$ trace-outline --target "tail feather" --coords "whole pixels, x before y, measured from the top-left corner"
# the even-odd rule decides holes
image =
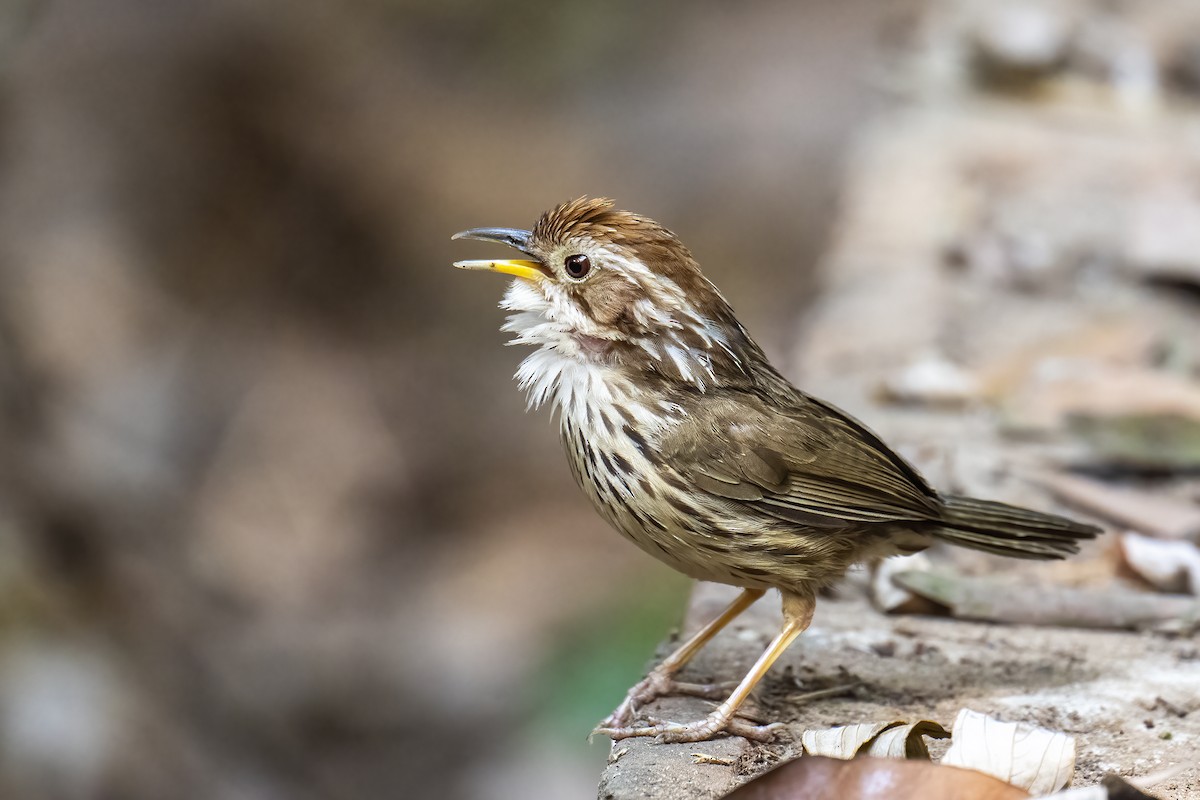
[[[961,546],[1016,558],[1039,559],[1059,559],[1078,552],[1080,540],[1092,539],[1102,531],[1095,526],[1077,522],[1060,516],[1043,513],[998,502],[953,495],[945,496],[941,523],[931,531],[937,537]]]

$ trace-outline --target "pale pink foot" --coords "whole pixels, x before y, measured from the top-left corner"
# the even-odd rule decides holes
[[[659,697],[671,694],[691,696],[714,700],[723,700],[738,682],[731,682],[702,684],[676,681],[668,675],[657,670],[652,670],[647,677],[630,689],[622,703],[606,718],[599,723],[594,733],[601,732],[601,728],[619,728],[627,726],[634,721],[638,710]]]
[[[785,728],[781,723],[757,725],[724,713],[719,710],[700,720],[684,724],[666,721],[651,720],[648,726],[598,727],[595,733],[606,735],[615,740],[643,736],[654,736],[658,741],[667,743],[707,741],[722,732],[757,741],[769,741]]]

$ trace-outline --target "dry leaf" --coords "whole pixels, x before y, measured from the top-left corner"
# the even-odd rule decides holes
[[[949,738],[950,734],[940,724],[926,720],[905,725],[889,728],[878,735],[867,747],[865,754],[870,756],[903,759],[930,759],[924,736],[939,739]]]
[[[892,576],[900,572],[913,571],[929,571],[933,564],[925,553],[917,553],[912,555],[895,557],[884,559],[874,566],[871,579],[871,590],[873,603],[879,610],[890,613],[920,613],[928,611],[928,601],[897,585],[892,580]]]
[[[938,406],[960,406],[981,396],[981,382],[967,370],[939,355],[931,354],[924,357],[885,379],[880,387],[879,392],[883,399],[891,402]]]
[[[845,760],[814,756],[805,756],[785,763],[742,785],[725,796],[730,800],[964,800],[1027,800],[1031,794],[995,778],[975,771],[934,764],[926,761],[863,757]]]
[[[1165,539],[1180,539],[1200,536],[1200,506],[1172,498],[1063,473],[1040,475],[1037,480],[1060,499],[1079,508],[1146,534]]]
[[[1181,179],[1135,195],[1132,207],[1129,235],[1124,238],[1126,250],[1125,261],[1136,273],[1149,278],[1175,280],[1200,286],[1200,207],[1192,187]]]
[[[1075,743],[1073,737],[1026,724],[1004,722],[964,708],[954,721],[951,746],[941,760],[942,764],[973,769],[998,777],[1035,795],[1047,794],[1061,789],[1070,782],[1075,767]]]
[[[900,720],[891,722],[864,723],[842,726],[824,730],[807,730],[803,732],[801,739],[805,754],[810,755],[846,759],[855,757],[861,748],[885,730],[904,724]]]
[[[1140,577],[1159,590],[1167,592],[1188,592],[1200,595],[1200,548],[1190,542],[1180,541],[1162,541],[1134,533],[1126,533],[1120,537],[1120,551],[1125,565]]]
[[[924,720],[908,724],[900,722],[880,723],[863,723],[824,730],[808,730],[803,733],[801,739],[806,754],[811,755],[847,759],[862,755],[896,758],[919,758],[928,759],[929,755],[923,737],[946,738],[950,735],[942,726],[935,722]]]

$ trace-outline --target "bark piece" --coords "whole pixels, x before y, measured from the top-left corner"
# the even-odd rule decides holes
[[[1149,413],[1136,413],[1126,415],[1108,416],[1088,414],[1073,415],[1068,421],[1068,428],[1088,445],[1090,452],[1089,463],[1093,465],[1159,472],[1184,471],[1200,468],[1200,416],[1174,413],[1157,414]]]
[[[1149,367],[1104,364],[1074,360],[1041,364],[1006,403],[1010,424],[1023,428],[1059,430],[1071,418],[1176,418],[1200,422],[1200,383],[1185,376]]]
[[[1200,602],[1193,598],[1174,595],[1159,595],[1120,589],[1092,590],[1033,585],[1023,586],[1001,581],[964,577],[945,572],[905,572],[892,577],[897,584],[944,606],[957,618],[1019,624],[1067,626],[1080,628],[1191,630],[1200,622]]]

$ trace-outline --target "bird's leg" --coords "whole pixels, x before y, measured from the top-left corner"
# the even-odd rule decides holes
[[[709,739],[722,731],[758,740],[770,740],[781,727],[779,723],[761,726],[734,719],[734,714],[767,671],[787,648],[810,624],[815,604],[814,596],[783,592],[784,623],[780,631],[731,695],[709,717],[689,723],[660,722],[643,727],[600,727],[596,732],[607,735],[615,740],[639,736],[656,736],[661,742],[695,742]]]
[[[766,593],[759,589],[744,589],[723,612],[686,641],[649,673],[647,677],[630,689],[625,699],[609,716],[598,725],[595,732],[627,725],[632,722],[637,709],[660,696],[675,693],[718,699],[729,689],[728,685],[684,683],[673,680],[673,675],[685,666],[708,641]]]

